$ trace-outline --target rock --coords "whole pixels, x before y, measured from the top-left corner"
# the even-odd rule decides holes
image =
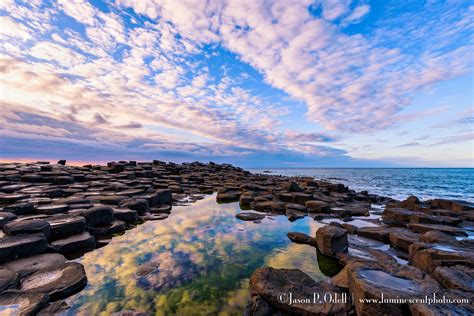
[[[247,194],[242,194],[239,199],[239,203],[240,205],[245,207],[249,207],[251,202],[253,201],[253,194],[245,193]]]
[[[89,226],[101,225],[102,224],[107,224],[113,221],[113,210],[111,207],[105,206],[96,206],[80,212],[80,215],[84,216],[86,220],[86,224]]]
[[[422,214],[413,214],[410,218],[410,223],[434,224],[447,225],[456,225],[460,224],[463,220],[461,218],[455,217],[443,216],[439,216],[429,215],[421,213]]]
[[[336,253],[336,257],[341,265],[345,265],[351,260],[361,259],[366,260],[378,261],[391,262],[397,262],[391,255],[386,252],[379,249],[374,249],[364,246],[349,245],[347,252]]]
[[[0,194],[0,204],[8,204],[21,200],[26,199],[31,196],[28,194]]]
[[[410,264],[426,272],[431,273],[439,266],[451,266],[460,264],[463,265],[470,265],[474,263],[474,254],[472,251],[472,246],[454,245],[448,245],[430,244],[418,242],[411,245],[409,249],[409,260]]]
[[[36,315],[39,310],[48,303],[50,298],[47,294],[28,292],[11,291],[7,291],[0,294],[0,311],[6,315]]]
[[[467,233],[461,228],[444,225],[430,224],[408,224],[407,227],[411,230],[417,233],[424,233],[431,230],[435,230],[448,234],[456,236],[467,236]]]
[[[306,201],[305,206],[310,213],[329,213],[330,209],[330,205],[327,203],[323,201],[313,200],[308,200],[310,201]]]
[[[57,164],[64,165],[66,164],[66,160],[59,160],[57,163]]]
[[[46,237],[42,234],[35,234],[31,235],[22,235],[5,237],[0,239],[0,263],[4,262],[20,257],[42,253],[46,251],[48,246]]]
[[[0,212],[0,229],[7,223],[17,218],[17,215],[13,213],[7,212]]]
[[[381,241],[385,243],[389,243],[389,237],[390,233],[399,229],[400,228],[393,227],[382,226],[378,227],[364,227],[358,228],[357,233],[357,235],[376,240]]]
[[[93,227],[91,226],[87,227],[87,229],[92,236],[96,237],[103,236],[107,236],[117,234],[122,232],[126,230],[126,226],[125,222],[119,220],[115,220],[111,222],[112,223],[98,225]]]
[[[286,186],[286,190],[289,192],[301,192],[303,191],[299,184],[293,181],[290,181]]]
[[[61,239],[51,242],[51,247],[61,254],[65,254],[80,253],[86,252],[95,249],[95,238],[88,233],[90,232],[83,232],[83,233],[71,236],[64,239]]]
[[[303,205],[305,205],[305,203],[313,198],[314,197],[310,194],[302,193],[294,193],[293,196],[293,203]]]
[[[29,202],[21,202],[12,204],[9,205],[4,207],[3,211],[6,212],[14,213],[16,215],[22,215],[33,214],[35,210],[35,206],[33,203]]]
[[[252,297],[259,296],[272,306],[286,313],[298,315],[349,315],[351,310],[351,305],[349,296],[343,291],[328,282],[318,283],[306,274],[299,270],[293,269],[284,269],[260,268],[253,272],[250,278],[249,292]],[[324,302],[323,298],[326,293],[331,293],[333,297],[341,300],[341,303]],[[313,293],[319,294],[319,299],[313,304]],[[289,302],[289,296],[280,293],[292,293],[293,302]],[[294,300],[300,300],[298,303]]]
[[[259,220],[265,218],[265,216],[266,215],[257,213],[251,212],[244,212],[237,214],[235,217],[241,220],[248,221],[252,221]]]
[[[410,196],[405,200],[400,203],[401,206],[410,210],[415,211],[418,204],[421,204],[421,201],[415,196]]]
[[[83,266],[76,262],[67,262],[64,266],[57,268],[41,270],[30,275],[22,279],[20,287],[21,290],[48,294],[53,302],[54,301],[65,298],[82,290],[87,285],[87,278]]]
[[[70,184],[74,182],[74,178],[70,176],[58,176],[53,178],[55,179],[53,180],[54,184],[61,185]]]
[[[126,196],[114,195],[99,195],[97,196],[89,196],[88,199],[94,202],[98,202],[102,204],[111,205],[118,205],[124,200],[128,198]]]
[[[150,207],[167,204],[171,204],[172,200],[172,195],[171,190],[167,189],[159,189],[152,194],[144,197],[148,202]]]
[[[15,288],[17,287],[19,280],[19,275],[16,273],[10,270],[4,268],[0,268],[0,293],[8,289]]]
[[[409,230],[405,229],[401,229],[393,231],[389,234],[389,240],[391,245],[396,248],[404,251],[408,253],[409,246],[413,243],[419,241],[420,235]]]
[[[138,216],[137,211],[129,209],[114,209],[113,211],[113,215],[115,219],[128,223],[133,223],[137,221],[138,220]]]
[[[330,225],[321,227],[317,230],[316,235],[317,246],[320,251],[325,255],[330,256],[335,256],[337,253],[346,252],[348,247],[347,231],[344,229]]]
[[[403,226],[407,226],[405,225],[410,222],[410,218],[414,215],[418,214],[419,215],[426,215],[424,214],[419,212],[415,212],[404,208],[386,208],[383,213],[382,216],[384,223],[391,225]]]
[[[136,199],[132,200],[128,200],[121,204],[121,207],[126,207],[132,210],[133,210],[137,211],[139,215],[142,215],[146,213],[150,210],[148,201],[145,199]]]
[[[70,206],[66,204],[62,204],[58,205],[46,205],[38,206],[36,209],[37,212],[41,214],[45,214],[50,215],[63,213],[69,210]]]
[[[8,223],[3,226],[3,230],[6,234],[11,236],[20,235],[35,234],[40,233],[46,236],[48,239],[51,233],[51,229],[50,224],[46,220],[38,219],[32,219],[30,220],[22,220],[12,221]]]
[[[363,303],[367,299],[381,299],[381,292],[385,298],[406,298],[423,297],[428,293],[436,293],[440,288],[438,283],[422,271],[413,267],[390,262],[374,261],[363,261],[359,260],[349,262],[347,266],[350,293],[354,296],[354,304],[357,315],[405,315],[408,308],[408,304],[389,304],[385,303],[373,304]]]
[[[472,203],[464,201],[452,201],[451,206],[451,210],[455,212],[462,212],[472,210],[474,210],[474,203]]]
[[[225,193],[218,193],[216,197],[217,204],[218,203],[226,203],[239,201],[240,195],[241,194],[237,192],[233,193],[227,192]]]
[[[289,221],[292,222],[297,221],[295,220],[301,219],[305,217],[305,215],[300,214],[292,212],[287,212],[287,214],[286,214]]]
[[[428,304],[424,303],[412,304],[409,305],[409,312],[414,316],[463,316],[474,315],[474,307],[472,303],[456,303],[452,304],[442,303],[444,298],[454,300],[464,300],[467,302],[472,302],[472,294],[458,290],[445,290],[438,291],[437,293],[428,295],[428,298],[433,299],[433,297],[442,302],[440,303],[434,303]]]
[[[457,266],[445,267],[437,266],[432,275],[432,277],[436,280],[446,288],[452,289],[456,289],[468,292],[474,293],[474,268],[472,267],[461,265],[455,265]]]
[[[38,271],[42,269],[54,268],[62,266],[66,263],[66,259],[63,255],[56,253],[45,253],[15,260],[2,265],[1,268],[4,268],[20,274],[21,277],[31,274]]]
[[[168,218],[169,215],[167,214],[160,213],[158,214],[146,214],[144,217],[145,220],[163,220],[167,218]]]
[[[80,216],[65,214],[63,215],[57,215],[50,217],[46,219],[49,223],[51,227],[51,239],[54,240],[65,238],[74,235],[82,233],[85,229],[86,225],[86,219],[82,216]]]
[[[317,246],[316,238],[314,238],[303,233],[295,232],[288,232],[287,235],[290,240],[296,243],[305,244],[307,244],[313,246]]]
[[[427,243],[437,243],[446,244],[457,243],[457,239],[453,236],[439,231],[434,230],[430,230],[420,235],[420,241]]]
[[[338,287],[343,289],[348,290],[349,286],[348,281],[347,264],[341,271],[330,279],[332,284]]]
[[[273,209],[271,209],[272,201],[263,201],[265,202],[252,203],[251,207],[256,211],[259,212],[269,212]]]
[[[38,312],[37,316],[45,316],[58,315],[70,308],[70,307],[66,302],[62,301],[54,301],[56,302],[51,302]]]

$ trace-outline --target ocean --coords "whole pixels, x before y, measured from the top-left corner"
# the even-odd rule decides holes
[[[404,199],[410,195],[414,195],[423,200],[434,198],[459,199],[474,202],[474,168],[276,168],[274,169],[248,169],[252,172],[259,173],[266,171],[271,171],[271,174],[276,174],[290,176],[308,176],[328,181],[342,183],[357,191],[366,190],[370,193],[391,197],[397,199]]]

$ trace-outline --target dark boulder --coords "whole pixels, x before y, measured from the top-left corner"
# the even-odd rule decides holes
[[[45,253],[43,254],[35,255],[24,258],[18,259],[4,264],[0,267],[19,273],[21,277],[34,273],[42,269],[54,268],[62,266],[66,263],[66,259],[63,255],[56,253]]]
[[[65,255],[69,254],[78,253],[82,253],[95,249],[95,238],[87,232],[83,232],[83,233],[71,236],[64,239],[61,239],[51,242],[51,247],[58,252]]]
[[[20,235],[35,234],[40,233],[46,236],[48,239],[51,233],[51,228],[49,222],[45,220],[41,219],[32,219],[30,220],[18,220],[12,221],[8,223],[3,226],[3,230],[6,234],[11,236]]]
[[[296,243],[305,244],[307,244],[313,246],[317,246],[316,238],[314,238],[303,233],[295,232],[290,232],[286,234],[290,240]]]
[[[0,262],[5,262],[16,258],[45,252],[47,250],[48,246],[46,237],[42,234],[35,234],[31,235],[21,235],[5,237],[0,239]]]
[[[337,253],[346,252],[348,247],[347,231],[344,229],[330,225],[321,227],[317,230],[316,235],[317,246],[321,253],[328,256],[335,256]]]

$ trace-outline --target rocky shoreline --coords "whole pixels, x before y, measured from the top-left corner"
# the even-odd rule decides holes
[[[111,162],[104,166],[97,165],[71,166],[61,159],[56,165],[45,162],[0,164],[0,311],[7,306],[24,315],[51,315],[69,308],[63,300],[83,289],[87,283],[87,276],[81,264],[71,261],[96,248],[105,246],[113,237],[148,220],[162,220],[168,217],[174,205],[188,204],[216,191],[217,203],[239,202],[243,211],[236,215],[238,219],[258,222],[267,216],[284,215],[291,221],[309,216],[325,224],[312,236],[288,231],[288,239],[317,248],[321,255],[334,258],[343,269],[327,281],[318,283],[299,270],[263,268],[256,270],[251,276],[249,290],[251,298],[245,313],[249,315],[408,315],[473,314],[474,272],[473,240],[468,237],[474,234],[474,205],[466,202],[437,199],[423,202],[414,197],[399,201],[365,192],[355,192],[343,185],[301,177],[287,177],[268,174],[254,174],[228,164],[192,163],[175,164],[158,161],[139,163],[132,161]],[[454,299],[470,299],[470,304],[368,304],[361,300],[379,298],[382,291],[387,298],[418,298],[432,293]],[[331,293],[332,297],[345,297],[340,301],[308,302],[302,299],[291,304],[280,297],[280,293],[292,293],[294,299],[307,295]],[[373,209],[374,203],[383,207]]]

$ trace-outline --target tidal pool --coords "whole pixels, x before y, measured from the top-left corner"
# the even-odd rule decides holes
[[[104,315],[123,310],[147,312],[151,315],[168,315],[172,314],[187,315],[241,315],[248,301],[248,289],[249,277],[255,269],[265,266],[277,268],[299,268],[316,280],[321,280],[338,272],[339,268],[334,261],[320,255],[314,247],[292,243],[287,237],[287,232],[295,231],[314,236],[317,229],[323,225],[308,217],[292,222],[288,221],[286,216],[269,216],[260,223],[246,222],[236,219],[235,215],[240,211],[238,203],[217,204],[214,194],[191,205],[174,207],[169,217],[164,220],[147,222],[116,237],[106,246],[86,254],[77,260],[85,266],[89,285],[82,291],[66,300],[71,307],[62,315]]]

